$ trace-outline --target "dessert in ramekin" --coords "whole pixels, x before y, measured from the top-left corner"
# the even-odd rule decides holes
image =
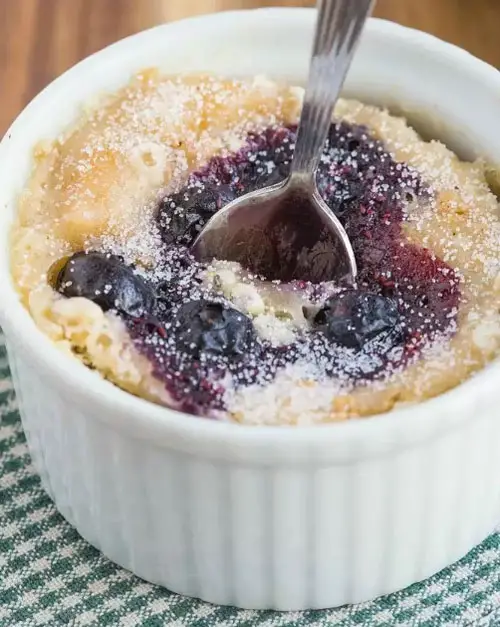
[[[499,514],[497,388],[498,364],[492,361],[498,349],[498,203],[486,184],[484,163],[495,163],[500,155],[494,132],[500,79],[496,71],[459,50],[426,35],[373,19],[369,24],[346,84],[346,98],[339,103],[319,177],[323,195],[344,218],[362,262],[358,286],[270,286],[220,262],[203,269],[181,261],[182,247],[207,217],[193,209],[203,194],[212,211],[229,196],[286,172],[301,95],[299,86],[306,72],[314,15],[310,10],[272,10],[222,14],[166,25],[124,40],[79,64],[47,88],[22,113],[1,144],[0,313],[30,449],[45,486],[63,514],[83,536],[112,559],[152,582],[214,602],[255,608],[306,609],[359,601],[406,586],[459,558],[492,529]],[[208,352],[226,368],[218,383],[185,370]],[[139,112],[126,98],[149,90],[171,94]],[[135,123],[166,130],[161,142],[133,132]],[[170,335],[189,359],[171,368]],[[424,141],[399,117],[401,113],[422,132],[449,145]],[[106,135],[114,105],[125,117]],[[165,383],[173,372],[188,373],[177,388]],[[256,374],[232,364],[259,361]],[[119,278],[120,289],[105,279],[109,271]],[[311,373],[311,353],[324,370]],[[365,420],[338,420],[388,411]],[[301,341],[303,365],[293,355]],[[193,106],[179,105],[182,91]],[[205,421],[192,413],[223,419]],[[474,94],[473,108],[463,94]],[[220,334],[220,319],[229,326]]]

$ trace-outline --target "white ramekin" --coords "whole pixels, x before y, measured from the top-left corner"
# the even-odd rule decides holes
[[[314,18],[313,10],[267,9],[211,15],[162,26],[123,40],[80,63],[49,86],[19,116],[0,146],[0,321],[5,331],[17,394],[32,456],[45,486],[63,516],[108,557],[142,577],[177,592],[214,602],[252,608],[305,609],[357,602],[393,591],[426,577],[461,557],[492,530],[500,516],[500,368],[497,362],[460,387],[428,402],[379,417],[314,428],[251,428],[196,418],[153,405],[122,392],[74,360],[61,354],[36,327],[16,296],[9,272],[7,235],[18,195],[30,172],[32,147],[39,139],[52,138],[77,116],[81,103],[124,84],[135,70],[156,64],[169,71],[208,70],[238,75],[262,73],[301,82],[306,72]],[[482,154],[500,162],[498,115],[500,108],[500,76],[497,71],[458,49],[429,36],[382,21],[370,21],[345,88],[365,100],[397,106],[417,120],[420,112],[431,112],[432,130],[464,155]]]

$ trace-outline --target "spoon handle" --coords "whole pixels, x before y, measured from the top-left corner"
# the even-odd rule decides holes
[[[315,172],[319,163],[330,125],[334,106],[338,97],[363,27],[375,0],[318,0],[317,7],[318,13],[308,81],[305,93],[291,169],[291,179],[313,182]]]

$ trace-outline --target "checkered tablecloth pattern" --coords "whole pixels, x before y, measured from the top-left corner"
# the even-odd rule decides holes
[[[367,603],[330,610],[286,613],[247,611],[215,606],[177,595],[143,581],[109,561],[84,541],[58,513],[41,485],[30,459],[18,412],[9,372],[3,339],[0,334],[0,627],[45,625],[49,626],[198,627],[346,627],[363,626],[394,627],[489,626],[500,625],[500,533],[495,533],[456,564],[428,580],[417,584],[401,592]]]

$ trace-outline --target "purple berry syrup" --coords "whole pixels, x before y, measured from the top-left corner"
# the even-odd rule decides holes
[[[136,317],[123,316],[137,348],[152,362],[154,372],[185,412],[208,416],[225,409],[225,392],[229,376],[233,387],[271,383],[279,370],[302,359],[313,363],[320,377],[333,377],[350,385],[381,379],[417,358],[422,348],[440,334],[450,335],[454,329],[460,296],[459,280],[452,269],[428,250],[408,243],[403,231],[405,216],[414,202],[431,202],[432,192],[415,170],[405,164],[394,161],[381,142],[371,137],[367,128],[340,123],[332,125],[317,176],[318,187],[327,204],[343,224],[351,240],[357,260],[359,274],[355,290],[362,299],[366,293],[390,300],[399,319],[394,327],[357,348],[342,346],[319,328],[300,333],[292,345],[276,347],[252,334],[246,316],[239,320],[232,309],[226,318],[215,321],[217,333],[229,334],[232,344],[246,347],[237,355],[202,348],[213,345],[214,335],[203,335],[219,314],[212,308],[209,322],[202,307],[195,308],[199,315],[194,325],[184,307],[191,300],[209,300],[231,306],[220,293],[207,291],[199,279],[201,267],[189,254],[189,246],[213,213],[237,196],[283,179],[288,173],[296,135],[296,127],[271,128],[259,134],[250,133],[244,148],[233,154],[213,157],[204,167],[192,173],[182,191],[162,199],[158,208],[157,220],[163,243],[164,281],[151,280],[158,298],[154,314]],[[321,286],[317,286],[317,301],[321,305]],[[375,311],[365,313],[368,318],[380,315]],[[371,295],[364,303],[376,302],[377,298]],[[238,327],[240,323],[245,335],[240,337]],[[350,291],[350,301],[358,296]]]

